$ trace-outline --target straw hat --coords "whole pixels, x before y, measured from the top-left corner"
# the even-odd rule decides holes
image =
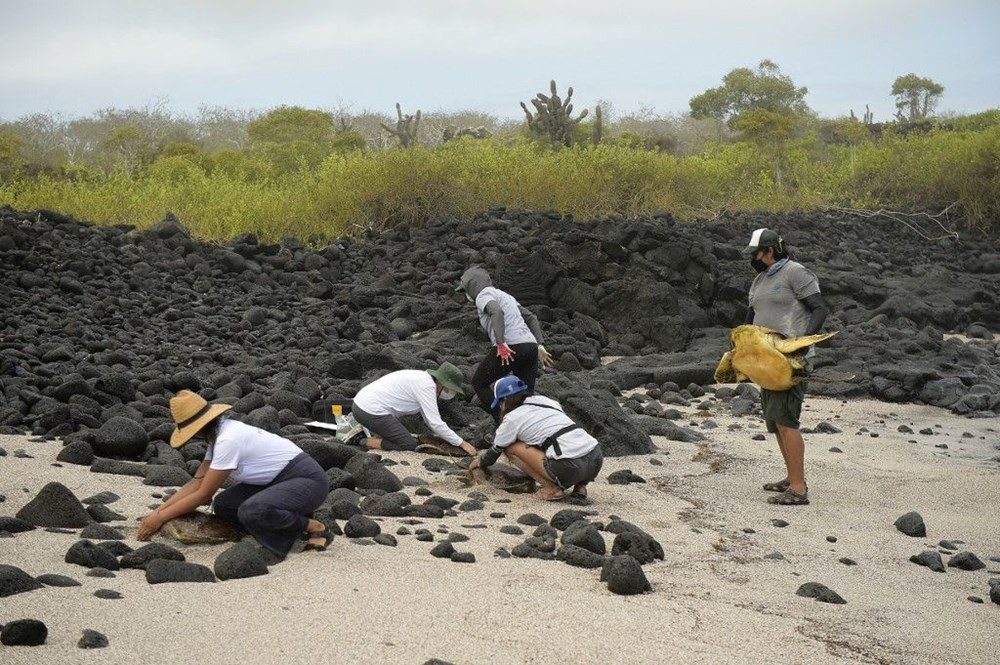
[[[231,408],[228,404],[210,404],[198,394],[186,389],[180,391],[170,399],[170,411],[178,428],[171,434],[170,445],[174,448],[179,448],[215,418]]]

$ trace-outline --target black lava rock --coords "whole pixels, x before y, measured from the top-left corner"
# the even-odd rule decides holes
[[[894,523],[895,527],[901,532],[911,537],[925,537],[927,532],[922,516],[918,512],[912,511],[899,517]]]
[[[440,558],[450,558],[455,551],[453,545],[449,542],[445,541],[437,544],[431,549],[430,554],[435,557]]]
[[[96,504],[85,507],[87,513],[95,522],[104,523],[125,520],[125,516],[115,512],[103,504]]]
[[[89,629],[84,629],[81,637],[77,644],[78,648],[87,649],[91,649],[104,648],[109,646],[109,640],[105,635],[95,630]]]
[[[233,545],[218,555],[215,560],[213,568],[215,576],[222,581],[247,578],[268,574],[268,568],[257,547],[247,542],[241,542]]]
[[[182,582],[215,582],[215,577],[211,569],[205,566],[184,561],[161,559],[155,559],[146,564],[146,581],[151,584]]]
[[[576,521],[586,519],[585,513],[572,509],[562,509],[553,515],[549,522],[551,526],[560,531],[564,531],[569,525]]]
[[[373,542],[383,545],[393,547],[397,547],[397,541],[394,535],[385,533],[381,533],[373,537]]]
[[[34,578],[39,582],[47,586],[56,587],[72,587],[81,586],[80,582],[68,576],[57,574],[44,574]]]
[[[70,547],[65,556],[65,562],[83,566],[87,568],[101,567],[111,570],[119,570],[120,566],[119,562],[111,553],[88,540],[80,540]]]
[[[120,567],[123,569],[147,569],[149,564],[154,561],[160,559],[174,561],[185,562],[185,557],[181,552],[174,548],[159,542],[151,542],[123,556],[120,561]]]
[[[358,514],[350,517],[343,528],[344,535],[350,538],[371,538],[381,533],[381,528],[378,523],[363,515]]]
[[[37,526],[72,528],[84,527],[91,522],[91,518],[75,495],[63,484],[56,482],[50,482],[43,487],[36,497],[18,511],[16,517]]]
[[[0,643],[7,646],[37,646],[45,643],[48,633],[46,625],[41,621],[34,619],[22,619],[7,622],[0,631]]]
[[[42,588],[42,584],[37,580],[21,569],[15,566],[0,564],[0,598],[31,591]]]
[[[138,458],[144,453],[149,442],[149,438],[144,428],[138,423],[128,418],[117,416],[111,418],[101,426],[95,435],[92,447],[95,454],[103,457],[114,458]]]
[[[96,523],[87,525],[80,533],[80,537],[84,539],[99,540],[124,540],[124,534],[116,529],[105,525]]]
[[[570,524],[565,530],[561,538],[562,545],[570,545],[582,548],[603,557],[606,552],[606,545],[604,540],[599,531],[593,526],[581,519]]]
[[[608,475],[607,480],[608,484],[617,485],[624,485],[634,483],[646,483],[645,479],[628,469],[622,469],[624,470],[615,471]]]
[[[19,533],[34,530],[36,526],[24,520],[13,517],[5,516],[0,516],[0,531],[5,531],[10,534]]]
[[[556,553],[556,558],[572,566],[590,569],[602,568],[607,557],[584,548],[569,544],[563,544]]]
[[[633,595],[651,591],[651,586],[646,577],[639,562],[627,554],[609,557],[602,567],[601,582],[607,582],[609,590],[616,594],[623,595]]]
[[[934,550],[925,550],[919,554],[911,556],[909,559],[912,563],[927,567],[936,572],[945,572],[945,568],[940,554]]]
[[[813,598],[820,602],[835,604],[846,604],[847,601],[834,591],[822,584],[817,582],[808,582],[801,585],[796,592],[797,595],[808,598]]]
[[[98,598],[105,599],[121,599],[124,597],[119,592],[109,589],[97,589],[93,595]]]
[[[355,478],[356,486],[363,489],[379,489],[388,492],[397,492],[403,489],[402,483],[397,476],[383,466],[381,462],[373,455],[365,453],[356,455],[347,462],[344,469]]]
[[[657,559],[664,560],[664,552],[662,547],[650,534],[637,532],[626,532],[616,535],[612,545],[611,556],[629,555],[641,564],[647,564]]]
[[[982,569],[986,567],[985,565],[974,553],[965,551],[957,553],[950,558],[947,565],[950,567],[968,571],[973,571]]]
[[[452,562],[461,563],[475,563],[476,559],[472,552],[461,552],[455,551],[449,557]]]

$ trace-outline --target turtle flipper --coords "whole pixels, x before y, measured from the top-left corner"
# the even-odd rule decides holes
[[[735,371],[732,365],[732,351],[728,351],[723,354],[714,373],[714,379],[716,383],[729,383],[737,380]]]
[[[774,338],[774,345],[777,350],[784,354],[789,354],[807,347],[824,341],[836,335],[837,331],[830,333],[810,335],[790,338]]]

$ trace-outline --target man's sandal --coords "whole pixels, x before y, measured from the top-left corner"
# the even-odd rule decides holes
[[[767,483],[762,486],[763,490],[773,492],[777,492],[781,493],[786,491],[789,487],[789,482],[788,479],[776,482],[771,482]]]
[[[795,492],[789,488],[777,496],[770,497],[767,501],[771,504],[791,506],[802,505],[807,505],[810,503],[807,497],[808,491],[801,494]]]

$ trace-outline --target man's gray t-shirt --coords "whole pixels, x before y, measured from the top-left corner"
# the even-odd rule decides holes
[[[749,305],[754,311],[754,324],[769,328],[789,337],[797,337],[806,334],[810,317],[810,310],[800,301],[821,291],[815,274],[797,262],[785,259],[776,263],[767,270],[757,275],[753,281],[749,290]]]

